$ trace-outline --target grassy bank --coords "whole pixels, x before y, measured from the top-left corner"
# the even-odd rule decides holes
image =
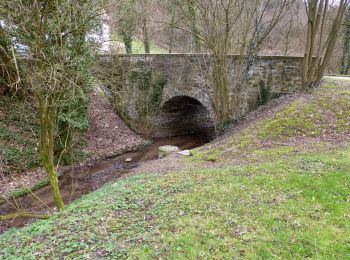
[[[350,145],[347,139],[349,128],[349,110],[350,84],[330,81],[320,89],[289,102],[274,112],[218,142],[195,151],[193,157],[185,160],[187,164],[203,162],[202,169],[158,175],[153,174],[130,177],[116,183],[111,183],[69,205],[66,211],[55,215],[48,220],[38,222],[21,230],[11,230],[0,236],[0,258],[11,258],[22,259],[58,256],[77,259],[104,257],[111,258],[200,258],[267,258],[298,259],[302,258],[341,259],[350,258],[350,186]],[[218,166],[207,167],[208,162],[216,161]]]
[[[316,151],[327,145],[331,148],[334,148],[334,143],[341,142],[348,139],[350,132],[350,82],[346,80],[342,80],[329,78],[324,80],[324,84],[320,87],[307,94],[303,94],[284,101],[279,105],[266,112],[258,113],[258,119],[252,118],[250,123],[237,133],[227,136],[221,141],[215,143],[208,148],[200,149],[194,152],[195,159],[213,161],[228,161],[243,158],[249,161],[259,161],[269,159],[269,153],[277,153],[288,156],[292,153],[309,153],[311,148]]]

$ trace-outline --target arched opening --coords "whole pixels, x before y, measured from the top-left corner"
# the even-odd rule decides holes
[[[213,138],[214,134],[214,124],[209,112],[207,108],[201,104],[198,100],[188,96],[176,96],[165,102],[162,107],[158,115],[156,120],[159,127],[158,136],[176,136],[193,134],[200,135],[207,139],[208,142]]]

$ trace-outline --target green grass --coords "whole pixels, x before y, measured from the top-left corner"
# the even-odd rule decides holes
[[[83,197],[69,205],[65,211],[20,230],[13,229],[0,236],[0,259],[34,259],[41,258],[94,259],[104,257],[108,259],[124,258],[157,259],[233,259],[350,259],[350,143],[346,142],[332,146],[325,142],[313,143],[312,147],[277,145],[270,147],[260,147],[259,143],[269,139],[280,140],[291,137],[303,137],[297,129],[306,128],[305,134],[309,132],[310,113],[314,113],[312,102],[305,104],[292,103],[270,117],[256,123],[261,127],[251,126],[238,135],[229,137],[222,144],[203,149],[196,149],[186,163],[197,163],[201,161],[218,161],[227,162],[225,167],[176,172],[164,175],[153,174],[129,177],[118,182],[107,184],[99,190]],[[338,91],[348,91],[349,87],[339,88],[322,88],[322,95],[313,92],[310,97],[320,101],[332,93],[336,95],[334,99],[328,99],[327,109],[338,104],[343,108],[347,107]],[[286,116],[292,119],[281,126],[287,134],[277,128],[277,135],[263,135],[276,121],[284,122]],[[335,129],[347,130],[345,121],[341,114],[334,111]],[[243,157],[242,164],[233,164],[230,159]],[[305,116],[306,124],[294,116],[294,112]],[[316,135],[310,134],[306,137],[313,139]]]
[[[133,54],[144,54],[144,46],[143,42],[139,40],[135,40],[134,42],[133,40],[132,46]],[[153,54],[167,54],[168,52],[167,50],[162,48],[158,46],[153,43],[151,43],[150,48],[150,53]]]
[[[80,259],[95,258],[103,255],[112,258],[120,257],[143,258],[205,258],[211,256],[222,258],[240,257],[247,258],[272,258],[293,259],[298,258],[341,259],[350,257],[349,187],[350,175],[350,147],[341,151],[292,156],[288,159],[241,166],[172,174],[159,177],[153,175],[132,177],[117,183],[111,183],[71,204],[64,213],[57,214],[47,221],[41,221],[19,231],[11,230],[0,237],[0,257],[7,259],[12,257],[26,259],[36,257],[63,256]]]
[[[324,89],[318,89],[313,92],[317,93],[307,100],[297,100],[283,109],[268,120],[264,121],[257,134],[262,139],[277,139],[300,136],[317,136],[321,135],[323,131],[334,131],[340,133],[350,130],[350,125],[345,124],[350,120],[350,89],[343,91],[336,91],[332,92]]]
[[[145,54],[143,41],[136,39],[132,41],[132,53],[135,54]],[[170,53],[165,49],[160,47],[154,43],[151,43],[150,46],[150,53],[153,54],[166,54]],[[113,35],[112,38],[113,40],[117,42],[122,43],[122,42],[121,38],[117,35]],[[123,49],[117,50],[123,53],[125,53],[125,48],[121,48]]]
[[[240,133],[227,138],[224,143],[220,143],[208,149],[198,149],[194,154],[193,160],[216,161],[225,161],[230,158],[236,158],[243,154],[251,155],[260,146],[267,143],[276,143],[285,142],[291,139],[301,140],[302,139],[314,146],[314,138],[325,136],[330,138],[350,132],[350,84],[344,80],[340,80],[332,78],[327,78],[322,86],[312,91],[307,95],[301,98],[297,98],[283,107],[275,113],[268,117],[258,121],[243,129]],[[286,149],[303,151],[304,147],[289,147]],[[323,143],[318,141],[319,148],[327,149]],[[268,157],[266,153],[260,153],[265,161]],[[278,147],[278,144],[276,149],[283,149],[286,147]],[[257,155],[252,158],[257,159]]]

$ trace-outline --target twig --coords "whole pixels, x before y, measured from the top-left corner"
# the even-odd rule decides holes
[[[19,212],[17,213],[5,215],[0,215],[0,219],[1,221],[8,220],[12,220],[16,218],[32,218],[43,219],[47,219],[51,216],[50,215],[42,214],[33,213],[29,212]]]

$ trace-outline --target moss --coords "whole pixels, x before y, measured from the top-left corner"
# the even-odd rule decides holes
[[[44,179],[35,183],[32,187],[28,188],[20,189],[16,190],[5,195],[6,198],[12,198],[12,199],[20,197],[26,195],[43,187],[49,184],[49,183],[48,179]],[[58,171],[57,176],[60,177],[61,175],[60,171],[59,173]]]
[[[348,87],[346,90],[342,89],[326,88],[330,85],[326,84],[324,87],[315,90],[310,94],[308,98],[294,101],[272,117],[263,121],[258,127],[259,129],[257,133],[260,139],[279,139],[283,138],[303,136],[315,137],[326,131],[330,131],[334,128],[338,134],[350,130],[349,124],[348,124],[350,117],[350,90]]]
[[[316,136],[320,133],[319,122],[319,118],[318,109],[316,105],[312,103],[310,104],[303,104],[305,102],[297,101],[285,108],[281,111],[277,113],[271,118],[265,120],[261,126],[258,126],[259,128],[257,135],[260,139],[274,139],[290,137],[303,135]]]
[[[252,160],[273,156],[277,158],[283,156],[283,152],[274,151],[270,149],[260,149],[260,144],[268,143],[269,146],[286,141],[290,138],[301,138],[310,139],[324,135],[342,134],[350,131],[350,88],[349,84],[342,85],[336,82],[332,83],[327,83],[305,95],[292,101],[273,115],[258,121],[240,132],[226,139],[224,143],[218,144],[214,144],[209,151],[204,149],[199,149],[195,158],[198,160],[204,160],[213,154],[217,160],[224,160],[232,158],[239,158],[242,153],[256,154],[255,158],[251,157]],[[318,144],[312,143],[314,147]]]
[[[237,148],[241,149],[245,149],[252,145],[254,143],[254,139],[253,135],[250,134],[245,131],[238,137],[240,138],[235,139],[229,143],[231,144]]]

